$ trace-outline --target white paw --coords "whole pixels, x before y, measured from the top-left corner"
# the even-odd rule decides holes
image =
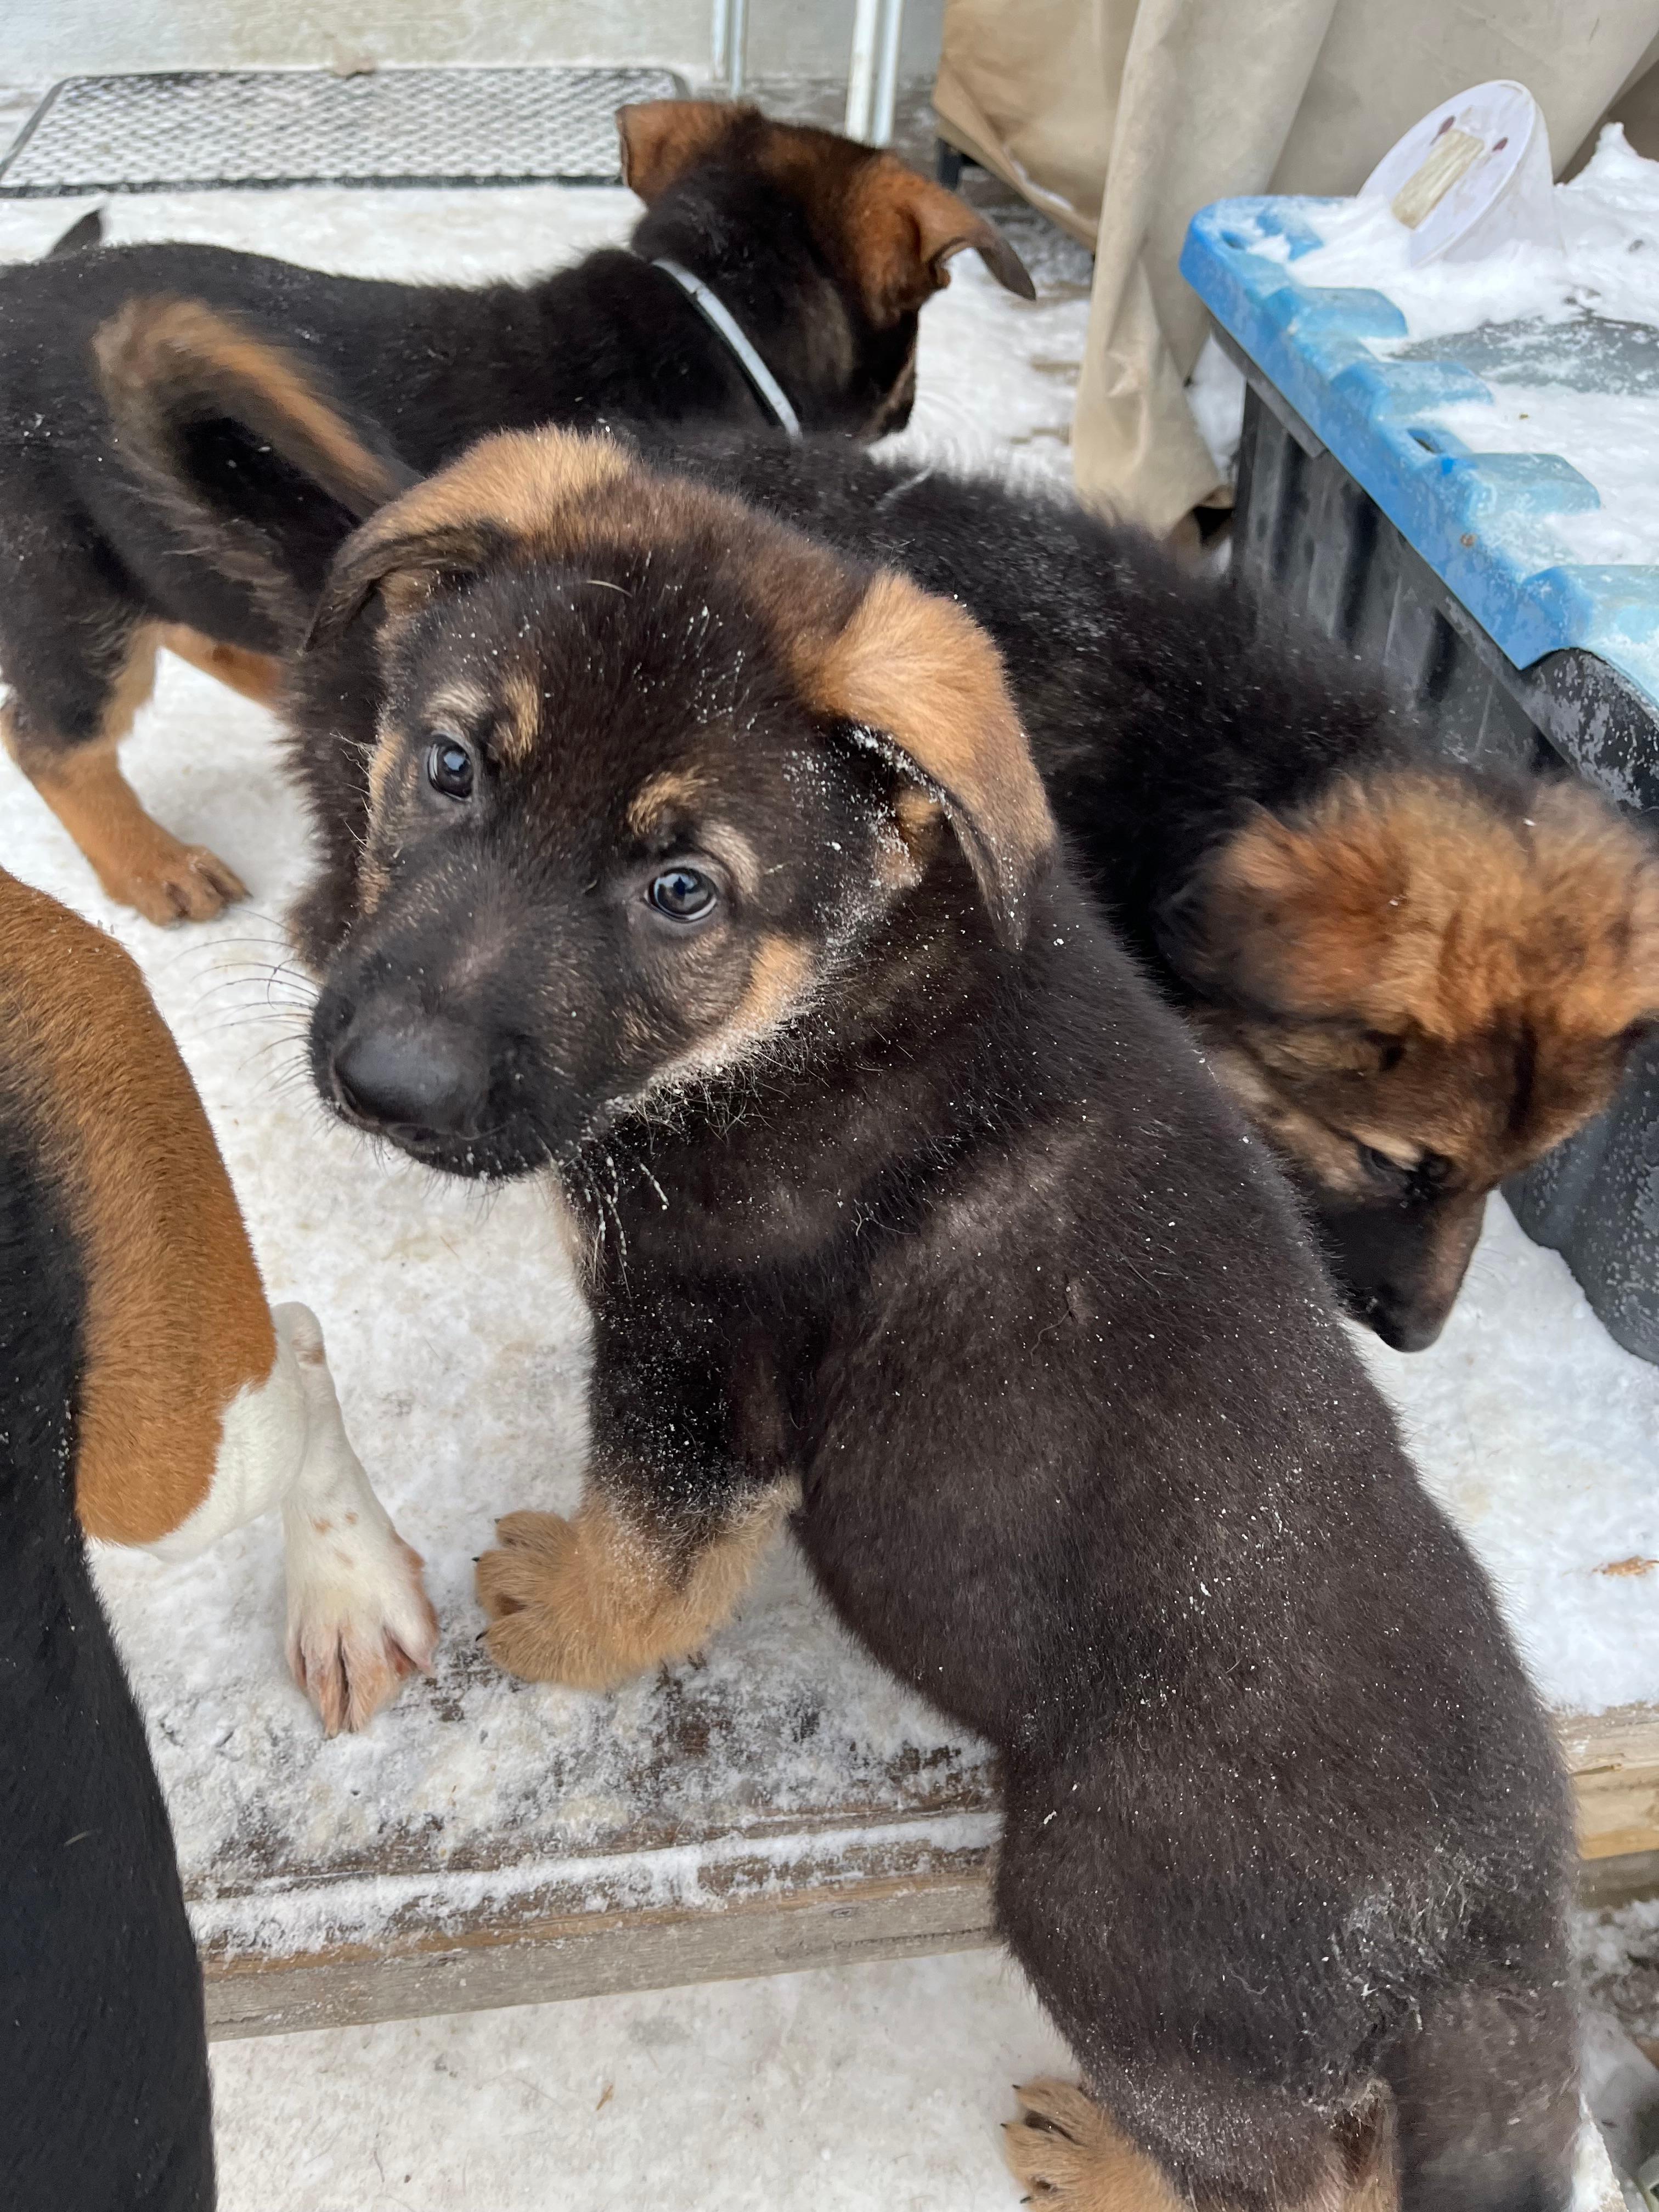
[[[347,1508],[337,1519],[325,1512],[289,1510],[287,1518],[288,1661],[295,1680],[316,1708],[328,1735],[359,1729],[396,1695],[404,1679],[417,1672],[430,1672],[438,1639],[438,1620],[423,1587],[421,1559],[384,1517]]]

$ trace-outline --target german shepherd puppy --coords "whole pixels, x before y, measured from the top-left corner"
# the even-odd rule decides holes
[[[349,279],[214,246],[167,244],[65,252],[0,273],[0,663],[12,694],[0,735],[89,860],[106,892],[158,922],[210,916],[244,887],[211,852],[182,844],[149,817],[119,773],[116,748],[151,689],[156,647],[165,645],[264,701],[272,693],[274,655],[295,642],[329,555],[361,513],[362,484],[311,395],[333,392],[373,446],[426,471],[490,430],[623,416],[676,422],[769,420],[744,366],[663,263],[705,282],[747,337],[807,428],[868,439],[907,419],[914,395],[916,317],[957,251],[975,247],[1000,281],[1029,298],[1032,284],[1018,258],[987,219],[883,152],[723,104],[665,101],[620,111],[625,176],[647,207],[628,251],[605,250],[541,283],[469,289]],[[248,485],[252,511],[204,552],[191,523],[114,438],[99,383],[93,335],[137,294],[188,294],[240,319],[219,331],[214,372],[234,383],[251,336],[278,338],[306,371],[284,392],[333,489],[277,467],[272,480],[257,417],[239,437],[221,418],[182,425],[183,445]]]
[[[1197,1030],[1207,1058],[1310,1202],[1349,1311],[1401,1351],[1431,1344],[1451,1309],[1480,1232],[1486,1195],[1610,1103],[1634,1043],[1659,1008],[1659,873],[1651,842],[1583,785],[1540,775],[1480,775],[1448,763],[1357,665],[1308,635],[1273,630],[1236,586],[1192,578],[1149,542],[1047,495],[878,460],[834,442],[638,434],[659,459],[726,487],[856,556],[887,561],[967,605],[1001,647],[1053,807],[1081,871],[1134,951]],[[314,392],[307,404],[331,428],[325,451],[295,417],[283,361],[248,349],[234,382],[212,369],[225,347],[214,319],[188,303],[137,303],[100,343],[112,413],[126,447],[228,562],[252,507],[246,484],[182,452],[179,427],[212,409],[260,429],[297,472],[368,509],[403,480]],[[344,927],[366,797],[362,762],[347,752],[308,779],[326,866],[298,921],[301,945],[315,964]]]
[[[342,743],[368,762],[362,850],[311,1024],[313,1072],[331,1109],[434,1169],[475,1177],[548,1172],[566,1196],[594,1324],[591,1465],[577,1515],[510,1513],[477,1576],[493,1656],[519,1675],[599,1687],[695,1650],[731,1611],[763,1545],[789,1516],[829,1602],[878,1659],[1002,1753],[1006,1823],[996,1884],[1000,1927],[1079,2057],[1092,2099],[1034,2087],[1009,2145],[1021,2178],[1058,2203],[1283,2212],[1399,2200],[1413,2212],[1548,2212],[1568,2204],[1577,2102],[1563,1915],[1572,1839],[1553,1747],[1478,1567],[1424,1492],[1339,1323],[1284,1185],[1070,875],[994,647],[959,609],[592,439],[547,432],[494,438],[380,512],[343,548],[288,696],[295,767],[328,794]]]

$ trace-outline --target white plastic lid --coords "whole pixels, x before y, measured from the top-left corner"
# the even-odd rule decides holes
[[[1479,142],[1479,150],[1413,229],[1410,258],[1414,266],[1443,257],[1456,259],[1474,258],[1517,240],[1557,248],[1562,242],[1555,209],[1547,127],[1531,93],[1518,82],[1498,80],[1478,85],[1437,106],[1398,142],[1368,178],[1359,195],[1395,200],[1454,132]]]

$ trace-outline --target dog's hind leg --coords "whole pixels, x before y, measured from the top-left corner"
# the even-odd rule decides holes
[[[1190,2200],[1181,2197],[1154,2162],[1135,2147],[1080,2087],[1046,2079],[1017,2089],[1022,2117],[1004,2125],[1005,2150],[1011,2170],[1026,2191],[1026,2202],[1059,2212],[1190,2212]],[[1384,2094],[1374,2098],[1333,2133],[1339,2166],[1315,2199],[1304,2199],[1302,2212],[1399,2212],[1400,2203],[1394,2158],[1392,2113]]]
[[[159,924],[210,918],[247,894],[236,874],[204,846],[184,844],[149,816],[120,769],[116,750],[153,688],[157,638],[155,625],[134,621],[102,645],[77,674],[76,696],[64,712],[37,698],[27,666],[6,656],[15,696],[0,715],[0,732],[7,750],[85,855],[106,894]]]
[[[1513,1986],[1489,1981],[1444,1993],[1384,2063],[1399,2111],[1402,2203],[1406,2212],[1565,2212],[1573,2200],[1573,2176],[1579,2123],[1575,2022],[1567,1966],[1559,1960]]]
[[[167,624],[158,631],[157,644],[257,705],[274,709],[280,692],[283,664],[276,657],[225,642],[182,624]]]
[[[796,1497],[793,1485],[780,1483],[757,1492],[750,1490],[724,1510],[690,1517],[659,1516],[591,1486],[574,1518],[533,1511],[511,1514],[497,1522],[498,1547],[480,1558],[477,1579],[480,1601],[491,1620],[486,1642],[497,1663],[519,1676],[591,1688],[609,1687],[655,1665],[693,1654],[730,1613]]]

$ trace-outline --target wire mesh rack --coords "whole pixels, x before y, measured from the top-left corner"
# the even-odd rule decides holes
[[[188,189],[261,188],[314,184],[380,186],[620,181],[615,108],[629,102],[684,96],[686,87],[676,74],[662,69],[386,69],[349,77],[304,70],[137,74],[66,78],[50,91],[0,165],[0,198]]]

